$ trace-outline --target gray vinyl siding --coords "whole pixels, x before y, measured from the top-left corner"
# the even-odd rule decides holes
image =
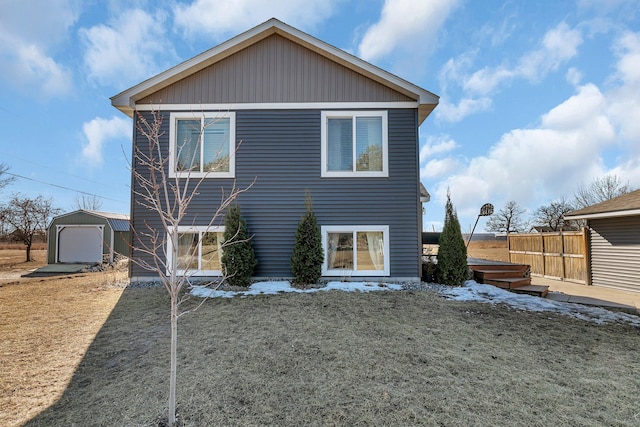
[[[592,285],[610,287],[636,291],[640,291],[640,216],[624,217],[589,220],[590,233],[591,263],[591,269]]]
[[[138,104],[213,104],[308,102],[371,102],[412,101],[416,100],[358,73],[292,41],[278,35],[272,35],[210,66],[158,91],[140,100]]]
[[[289,262],[298,223],[305,210],[305,188],[311,192],[314,209],[319,225],[388,225],[390,229],[390,277],[419,277],[419,230],[420,210],[418,180],[417,137],[417,109],[388,110],[389,148],[389,178],[321,178],[321,110],[242,110],[236,112],[236,140],[241,141],[236,154],[236,185],[241,188],[247,186],[256,178],[254,186],[239,197],[239,203],[250,232],[254,236],[253,245],[259,264],[254,275],[258,277],[291,277]],[[223,184],[228,189],[234,180],[226,179],[207,179],[200,187],[200,194],[191,203],[187,225],[197,218],[196,225],[206,225],[220,198],[220,188]],[[134,203],[132,217],[134,229],[141,230],[145,223],[160,227],[153,214]],[[164,151],[168,148],[169,115],[166,111],[163,118],[164,134],[162,141]],[[151,275],[135,265],[131,273],[134,277]],[[147,142],[136,133],[135,140],[141,147]]]

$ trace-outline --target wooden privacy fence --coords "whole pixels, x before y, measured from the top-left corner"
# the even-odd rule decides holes
[[[525,234],[510,234],[508,238],[509,260],[513,263],[531,265],[531,274],[539,276],[588,284],[587,251],[588,246],[586,228],[581,231],[569,232],[552,232]]]

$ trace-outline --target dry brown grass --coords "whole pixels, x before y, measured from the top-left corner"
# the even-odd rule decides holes
[[[24,271],[34,269],[42,266],[46,264],[46,249],[32,249],[31,254],[35,261],[27,262],[25,261],[26,257],[26,253],[24,247],[16,247],[13,244],[10,249],[3,249],[1,244],[0,246],[0,274],[5,274],[11,271]]]
[[[600,326],[561,316],[517,311],[503,306],[447,301],[429,292],[348,293],[332,292],[212,300],[180,321],[178,410],[183,426],[228,425],[607,425],[636,426],[640,420],[637,403],[640,341],[638,330],[627,326]],[[38,426],[156,426],[165,416],[168,386],[168,299],[163,289],[113,289],[99,284],[105,277],[93,274],[40,282],[36,279],[0,288],[1,324],[0,424]]]
[[[24,254],[25,249],[25,245],[20,243],[0,243],[0,250],[4,251],[7,250],[18,250],[23,252]],[[47,245],[46,243],[33,243],[32,246],[32,250],[42,250],[46,251]]]
[[[0,280],[0,327],[0,362],[3,367],[0,378],[0,426],[19,425],[48,407],[60,398],[85,353],[117,302],[123,289],[111,289],[106,285],[124,279],[126,272],[122,270],[44,278],[11,278]],[[0,273],[13,273],[24,267],[31,269],[43,264],[42,260],[37,262],[25,263],[6,262],[0,269]],[[1,251],[4,261],[13,257],[13,251]]]

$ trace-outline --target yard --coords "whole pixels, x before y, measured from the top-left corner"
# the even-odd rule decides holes
[[[640,387],[640,333],[635,327],[618,325],[602,326],[549,313],[536,313],[479,303],[449,301],[431,292],[348,293],[334,292],[210,300],[197,311],[182,318],[179,325],[178,412],[183,426],[235,425],[639,425],[640,419],[637,397]],[[0,295],[0,364],[0,426],[105,425],[162,426],[168,393],[168,299],[162,289],[122,289],[109,285],[121,272],[105,272],[51,279],[0,280]]]

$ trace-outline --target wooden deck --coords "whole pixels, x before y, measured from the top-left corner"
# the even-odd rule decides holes
[[[531,285],[531,269],[529,265],[509,263],[505,262],[469,258],[468,261],[469,268],[473,271],[473,277],[476,282],[484,284],[489,284],[516,293],[522,293],[542,297],[546,297],[548,293],[548,286]]]

